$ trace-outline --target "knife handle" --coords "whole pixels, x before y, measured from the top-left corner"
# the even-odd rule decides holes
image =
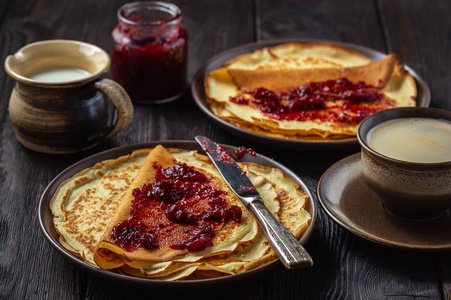
[[[291,269],[313,265],[313,261],[310,255],[300,243],[287,228],[283,226],[267,208],[261,199],[255,200],[249,203],[248,207],[254,214],[265,232],[269,242],[281,261],[287,268]]]

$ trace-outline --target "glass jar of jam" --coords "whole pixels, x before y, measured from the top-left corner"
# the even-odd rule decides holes
[[[123,5],[118,11],[118,18],[119,22],[112,32],[113,43],[112,62],[113,79],[124,87],[134,103],[142,103],[146,104],[167,102],[177,99],[185,90],[187,83],[187,66],[188,34],[184,27],[180,25],[182,17],[181,11],[177,6],[170,3],[154,1],[150,2],[134,2]]]

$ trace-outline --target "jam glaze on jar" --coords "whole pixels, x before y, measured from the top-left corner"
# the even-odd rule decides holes
[[[118,11],[118,18],[119,22],[112,32],[113,43],[112,60],[113,79],[125,88],[133,102],[147,104],[168,102],[176,99],[183,93],[187,85],[187,65],[188,35],[184,27],[180,25],[182,17],[180,9],[173,4],[155,1],[156,2],[134,2],[123,5]]]

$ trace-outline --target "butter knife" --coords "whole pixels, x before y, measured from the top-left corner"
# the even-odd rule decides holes
[[[213,162],[220,173],[231,189],[243,203],[254,215],[263,229],[272,248],[286,267],[291,269],[313,265],[313,260],[306,250],[287,228],[282,225],[267,208],[258,192],[252,183],[235,161],[224,148],[205,136],[196,136],[195,139]]]

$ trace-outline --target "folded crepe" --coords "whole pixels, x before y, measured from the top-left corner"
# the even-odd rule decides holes
[[[114,227],[122,221],[128,219],[130,215],[130,209],[133,198],[133,190],[140,187],[144,184],[151,184],[154,180],[155,175],[157,171],[155,167],[154,163],[158,163],[162,168],[174,167],[175,161],[172,155],[162,146],[158,146],[151,151],[129,189],[122,200],[117,212],[107,229],[106,232],[95,253],[94,259],[99,266],[104,269],[113,269],[118,268],[126,264],[133,267],[147,267],[152,264],[170,261],[177,257],[190,252],[186,249],[181,250],[171,248],[167,241],[163,239],[163,245],[156,249],[148,249],[140,248],[130,252],[127,251],[115,244],[111,237],[111,233]],[[255,222],[245,214],[242,218],[242,222],[238,225],[232,222],[225,224],[214,241],[212,246],[203,251],[183,256],[183,261],[190,261],[195,260],[223,252],[233,250],[241,243],[248,241],[253,238],[257,231]],[[186,226],[178,226],[170,232],[166,238],[176,243],[179,239],[171,240],[178,235],[183,235],[181,231],[186,230]],[[230,194],[226,196],[229,203],[235,205],[241,205],[236,197]],[[213,179],[213,185],[223,185],[219,180]],[[161,222],[170,222],[162,217]],[[221,189],[225,189],[224,185]]]
[[[404,106],[414,106],[417,91],[414,79],[403,67],[402,63],[396,55],[392,54],[378,61],[373,61],[359,53],[350,49],[325,43],[300,44],[296,43],[289,43],[259,50],[233,58],[221,67],[205,74],[204,84],[208,103],[213,113],[222,119],[241,128],[264,135],[287,139],[316,141],[325,140],[334,140],[355,137],[358,124],[363,117],[361,113],[370,114],[385,109]],[[324,107],[297,112],[299,115],[315,113],[321,117],[313,117],[296,120],[282,117],[278,118],[262,110],[253,103],[252,92],[260,88],[279,94],[287,93],[308,84],[343,79],[356,83],[362,82],[368,85],[361,90],[381,94],[380,100],[375,101],[363,101],[357,104],[361,109],[355,108],[356,104],[344,99],[325,100]],[[348,117],[341,121],[336,116],[341,114]],[[230,99],[242,99],[243,104],[234,102]],[[355,116],[356,121],[349,122]],[[283,100],[289,105],[289,101]]]
[[[229,68],[228,72],[236,86],[241,90],[251,90],[262,87],[272,90],[286,91],[294,87],[298,87],[313,82],[321,82],[329,80],[334,80],[342,78],[346,78],[352,82],[357,82],[362,81],[371,86],[382,88],[387,84],[399,59],[395,54],[389,54],[386,58],[366,64],[362,66],[352,67],[309,68],[288,69],[262,68],[256,70],[252,70]]]
[[[200,279],[236,274],[257,267],[277,258],[257,222],[230,190],[208,157],[200,155],[196,152],[179,149],[169,149],[159,146],[152,149],[145,149],[137,151],[131,155],[100,163],[81,172],[63,183],[53,197],[51,207],[54,214],[54,221],[65,247],[95,266],[133,276],[165,280]],[[112,237],[112,233],[117,225],[131,217],[133,204],[133,190],[154,182],[157,169],[171,168],[176,164],[184,164],[210,179],[205,183],[218,191],[224,199],[228,207],[237,206],[242,210],[241,220],[237,222],[230,220],[221,224],[215,230],[211,245],[200,251],[170,247],[171,240],[180,237],[180,229],[190,229],[185,225],[175,224],[165,238],[161,240],[158,248],[147,249],[140,247],[131,250],[118,244]],[[298,184],[279,170],[245,162],[241,166],[262,196],[266,205],[277,218],[299,238],[306,229],[310,221],[310,216],[304,208],[308,196],[300,190]],[[146,222],[168,223],[152,215]],[[110,198],[114,193],[120,196],[120,200]],[[150,212],[144,208],[143,213]],[[69,229],[78,228],[75,232]],[[89,234],[91,239],[85,239]]]

